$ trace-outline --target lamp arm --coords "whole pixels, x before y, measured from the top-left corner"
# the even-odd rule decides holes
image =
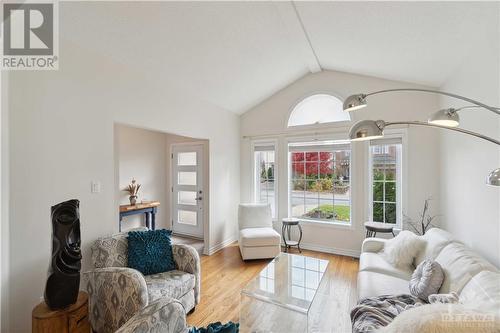
[[[466,109],[478,108],[481,106],[473,105],[468,105],[470,106],[465,106],[458,108],[453,108],[449,109],[454,111],[452,112],[456,112]],[[496,107],[491,107],[494,109],[498,111],[500,111],[500,108]]]
[[[413,125],[431,127],[439,128],[458,132],[473,136],[493,143],[500,146],[500,141],[494,139],[490,137],[474,132],[460,128],[454,127],[450,127],[433,124],[417,121],[398,121],[394,122],[383,122],[381,123],[377,122],[377,125],[383,130],[384,127],[394,125]]]
[[[406,91],[412,91],[425,92],[439,94],[463,100],[476,105],[484,108],[499,115],[500,115],[500,111],[496,108],[487,105],[480,102],[463,96],[445,92],[434,90],[427,89],[409,88],[400,88],[396,89],[390,89],[378,91],[361,95],[364,97],[366,97],[377,94],[389,92]]]

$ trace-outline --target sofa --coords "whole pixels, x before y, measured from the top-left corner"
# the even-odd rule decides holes
[[[243,260],[273,258],[279,255],[281,251],[281,236],[273,229],[271,208],[269,204],[240,204],[238,216],[239,228],[239,247]]]
[[[496,319],[500,319],[500,272],[496,267],[454,238],[450,233],[438,228],[433,228],[420,238],[425,241],[425,247],[421,249],[414,261],[414,267],[403,269],[392,266],[379,252],[384,249],[384,244],[389,240],[377,238],[371,238],[365,239],[362,245],[362,252],[360,256],[358,278],[358,300],[384,295],[410,294],[409,284],[414,268],[425,259],[429,258],[438,262],[444,270],[444,281],[438,293],[443,294],[457,292],[461,304],[470,309],[475,309],[479,311],[493,313]],[[409,310],[417,313],[425,310],[425,308],[417,311]],[[432,305],[423,305],[427,307]]]
[[[200,299],[200,259],[197,251],[189,245],[173,244],[172,249],[176,270],[145,276],[137,270],[127,267],[128,259],[127,255],[128,251],[127,233],[123,232],[96,240],[91,248],[94,269],[84,273],[85,286],[89,295],[89,317],[92,329],[98,333],[115,332],[135,316],[135,323],[144,319],[144,314],[153,312],[160,314],[166,311],[175,315],[168,320],[179,323],[185,322],[185,318],[179,318],[195,308]],[[154,302],[164,300],[167,304],[159,305]],[[182,326],[182,324],[172,326],[176,328]],[[157,305],[148,308],[153,302]],[[137,230],[148,230],[145,228],[138,228]],[[178,311],[180,306],[183,311]],[[162,330],[166,332],[172,331]]]

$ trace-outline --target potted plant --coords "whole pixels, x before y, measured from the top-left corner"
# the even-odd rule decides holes
[[[137,184],[135,179],[132,179],[131,183],[123,190],[129,193],[129,200],[131,205],[135,205],[137,202],[138,195],[137,197],[137,195],[139,190],[141,186],[140,184]]]

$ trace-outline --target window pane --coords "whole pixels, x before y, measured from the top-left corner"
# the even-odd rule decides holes
[[[396,178],[396,166],[394,165],[387,165],[386,168],[385,172],[386,180],[390,181],[394,181]]]
[[[333,162],[329,161],[331,162],[320,162],[319,167],[319,177],[322,178],[333,178],[334,171],[333,168]]]
[[[382,167],[381,169],[379,165],[378,167],[374,168],[373,171],[373,180],[384,180],[384,171]]]
[[[178,172],[178,184],[181,185],[196,185],[197,172]]]
[[[319,168],[319,163],[317,162],[306,162],[305,166],[306,176],[307,179],[318,179],[319,173],[318,174],[319,171],[318,166]]]
[[[291,161],[294,162],[300,162],[305,160],[304,153],[302,152],[292,152],[291,155]]]
[[[181,152],[183,153],[178,153],[178,165],[185,166],[193,166],[197,165],[197,153],[195,152]]]
[[[342,222],[350,222],[350,186],[349,182],[350,150],[323,150],[319,149],[318,151],[304,152],[305,163],[301,164],[296,162],[299,158],[294,153],[290,154],[291,172],[290,197],[292,216],[297,217],[302,217],[308,219],[315,219],[327,222],[333,221]],[[304,181],[301,181],[300,177],[304,177]]]
[[[384,183],[382,182],[374,182],[373,185],[373,200],[376,201],[383,201],[384,198],[383,193],[383,187]]]
[[[383,203],[373,203],[373,221],[378,222],[384,222],[384,210]]]
[[[267,150],[265,151],[256,151],[254,155],[255,160],[256,176],[257,178],[255,182],[255,201],[259,203],[266,203],[270,204],[272,212],[272,216],[276,217],[275,196],[275,152]]]
[[[319,160],[322,161],[331,161],[333,158],[333,153],[331,152],[322,151],[324,152],[319,152]]]
[[[401,144],[388,144],[386,145],[371,146],[370,151],[370,156],[373,176],[372,181],[373,201],[372,205],[373,211],[372,219],[375,221],[389,223],[397,223],[397,215],[398,185],[401,179],[400,161],[397,160],[400,156]]]
[[[178,194],[178,204],[191,205],[195,205],[197,204],[196,200],[197,192],[193,191],[179,191]]]
[[[339,99],[333,96],[325,94],[315,94],[304,99],[299,103],[295,107],[291,113],[288,122],[288,127],[304,125],[308,125],[332,122],[345,121],[349,121],[350,117],[349,113],[343,111],[343,102]]]
[[[305,155],[305,160],[308,161],[319,161],[319,153],[317,152],[306,152]]]
[[[396,202],[396,183],[394,182],[386,182],[385,185],[385,201],[390,202]]]
[[[385,222],[388,223],[396,223],[396,204],[388,203],[386,203],[385,206]]]
[[[292,163],[291,170],[292,168],[292,173],[291,177],[293,180],[298,179],[303,179],[305,174],[305,165],[302,161],[301,163]]]
[[[191,225],[197,225],[197,212],[195,211],[191,211],[179,210],[178,213],[178,219],[179,223]]]

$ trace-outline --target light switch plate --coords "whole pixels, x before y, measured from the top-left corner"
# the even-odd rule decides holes
[[[91,193],[100,193],[101,191],[101,183],[98,181],[92,181],[91,184]]]

